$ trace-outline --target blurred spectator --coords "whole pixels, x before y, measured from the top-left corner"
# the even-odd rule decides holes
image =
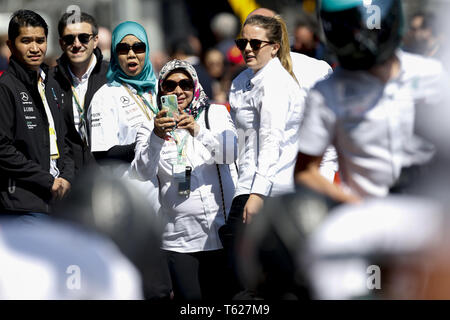
[[[158,77],[159,75],[159,73],[163,66],[168,62],[169,58],[168,54],[164,51],[163,50],[159,51],[157,50],[153,50],[150,56],[150,59],[154,68],[155,75]]]
[[[9,58],[11,54],[11,52],[8,47],[6,42],[7,40],[7,34],[3,34],[5,35],[0,35],[0,75],[7,69],[9,61]]]
[[[192,64],[198,74],[199,80],[205,92],[208,97],[213,97],[212,84],[212,79],[211,77],[202,63],[199,50],[201,51],[201,44],[199,48],[199,42],[197,37],[191,35],[178,38],[172,41],[169,47],[169,55],[171,59],[184,60]]]
[[[337,62],[336,60],[326,47],[321,40],[320,35],[319,26],[316,20],[312,16],[308,15],[302,13],[297,21],[294,31],[293,42],[291,47],[291,51],[303,54],[313,58],[326,61],[330,66],[335,67]]]
[[[111,54],[111,39],[112,35],[110,30],[106,27],[100,26],[98,29],[98,47],[101,51],[103,56],[103,60],[108,61],[110,60]]]
[[[431,57],[437,57],[440,55],[442,40],[442,36],[437,24],[437,17],[431,13],[419,12],[413,15],[409,23],[409,27],[404,39],[404,50],[406,51]]]
[[[226,85],[230,86],[230,82],[224,83],[225,79],[225,58],[221,51],[217,49],[209,49],[205,54],[205,66],[208,73],[213,80],[212,81],[213,96],[211,97],[213,102],[223,104],[227,103],[227,94],[228,88]]]
[[[214,16],[211,21],[211,29],[216,39],[217,44],[215,46],[225,57],[231,48],[235,46],[234,40],[239,32],[239,22],[235,15],[226,12],[222,12]]]
[[[323,49],[321,46],[320,40],[318,34],[318,26],[316,22],[311,17],[304,15],[301,20],[298,20],[294,30],[294,39],[293,43],[291,47],[291,51],[301,53],[314,58],[318,58],[321,54]]]
[[[57,66],[57,62],[58,56],[56,55],[49,55],[45,57],[44,63],[47,65],[51,68]]]

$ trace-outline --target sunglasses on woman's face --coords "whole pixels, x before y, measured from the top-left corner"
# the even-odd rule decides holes
[[[67,45],[71,45],[74,43],[76,38],[78,38],[80,43],[85,44],[89,43],[93,34],[83,33],[77,35],[69,34],[62,37],[63,42]]]
[[[163,82],[161,86],[164,92],[171,92],[175,90],[178,86],[184,91],[189,91],[193,89],[194,88],[194,84],[192,80],[187,79],[183,79],[178,82],[176,82],[172,80],[167,80]]]
[[[130,49],[132,49],[135,54],[139,54],[147,52],[146,51],[146,44],[142,42],[137,42],[130,46],[129,44],[125,43],[121,43],[117,44],[116,49],[117,54],[120,55],[125,55],[129,53]]]
[[[244,51],[247,46],[248,41],[253,51],[257,51],[258,50],[262,47],[262,43],[274,44],[274,42],[272,41],[267,41],[256,39],[250,39],[250,40],[240,38],[242,39],[236,39],[235,42],[237,47],[242,51]]]

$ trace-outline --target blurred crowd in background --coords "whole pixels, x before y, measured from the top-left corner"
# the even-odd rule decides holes
[[[238,35],[241,25],[247,14],[258,7],[265,7],[280,13],[287,23],[292,51],[302,53],[318,59],[327,61],[332,67],[336,66],[336,59],[324,44],[324,37],[315,12],[316,6],[315,0],[251,1],[227,0],[215,1],[213,7],[208,1],[198,0],[193,1],[179,0],[169,1],[147,0],[135,0],[124,3],[112,0],[92,1],[22,1],[19,5],[18,1],[1,0],[0,5],[0,71],[6,69],[9,53],[6,43],[7,37],[7,26],[11,13],[20,8],[27,8],[43,14],[50,26],[49,45],[46,61],[50,66],[55,65],[60,54],[56,32],[56,24],[60,15],[76,5],[82,11],[90,13],[97,19],[99,26],[99,47],[107,60],[110,52],[111,31],[120,21],[131,20],[142,23],[147,29],[149,35],[151,60],[156,72],[168,61],[175,58],[186,60],[195,65],[206,93],[215,103],[228,104],[228,95],[232,80],[246,67],[241,54],[233,42]],[[405,50],[438,57],[442,51],[444,32],[441,16],[436,13],[446,8],[446,1],[421,0],[423,1],[404,1],[405,15],[410,22],[404,45]],[[50,8],[44,11],[41,7]]]

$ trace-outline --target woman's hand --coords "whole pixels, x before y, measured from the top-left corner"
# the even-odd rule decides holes
[[[154,119],[154,131],[156,135],[162,139],[170,132],[171,132],[176,123],[174,118],[166,117],[168,110],[164,109],[159,112],[158,113]]]
[[[252,218],[252,216],[256,214],[260,211],[263,206],[264,202],[264,200],[263,196],[256,194],[250,194],[249,198],[246,203],[244,207],[243,216],[243,222],[247,224],[251,222]]]
[[[193,116],[189,115],[179,108],[179,114],[177,128],[180,129],[184,129],[188,130],[190,134],[194,137],[197,136],[200,130],[200,126],[198,124],[195,120]]]

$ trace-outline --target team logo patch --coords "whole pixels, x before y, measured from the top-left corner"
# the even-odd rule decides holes
[[[29,100],[29,97],[27,93],[25,92],[21,92],[20,94],[22,101],[26,101],[25,102]]]
[[[126,96],[122,96],[120,99],[121,102],[126,105],[130,103],[130,99]]]

